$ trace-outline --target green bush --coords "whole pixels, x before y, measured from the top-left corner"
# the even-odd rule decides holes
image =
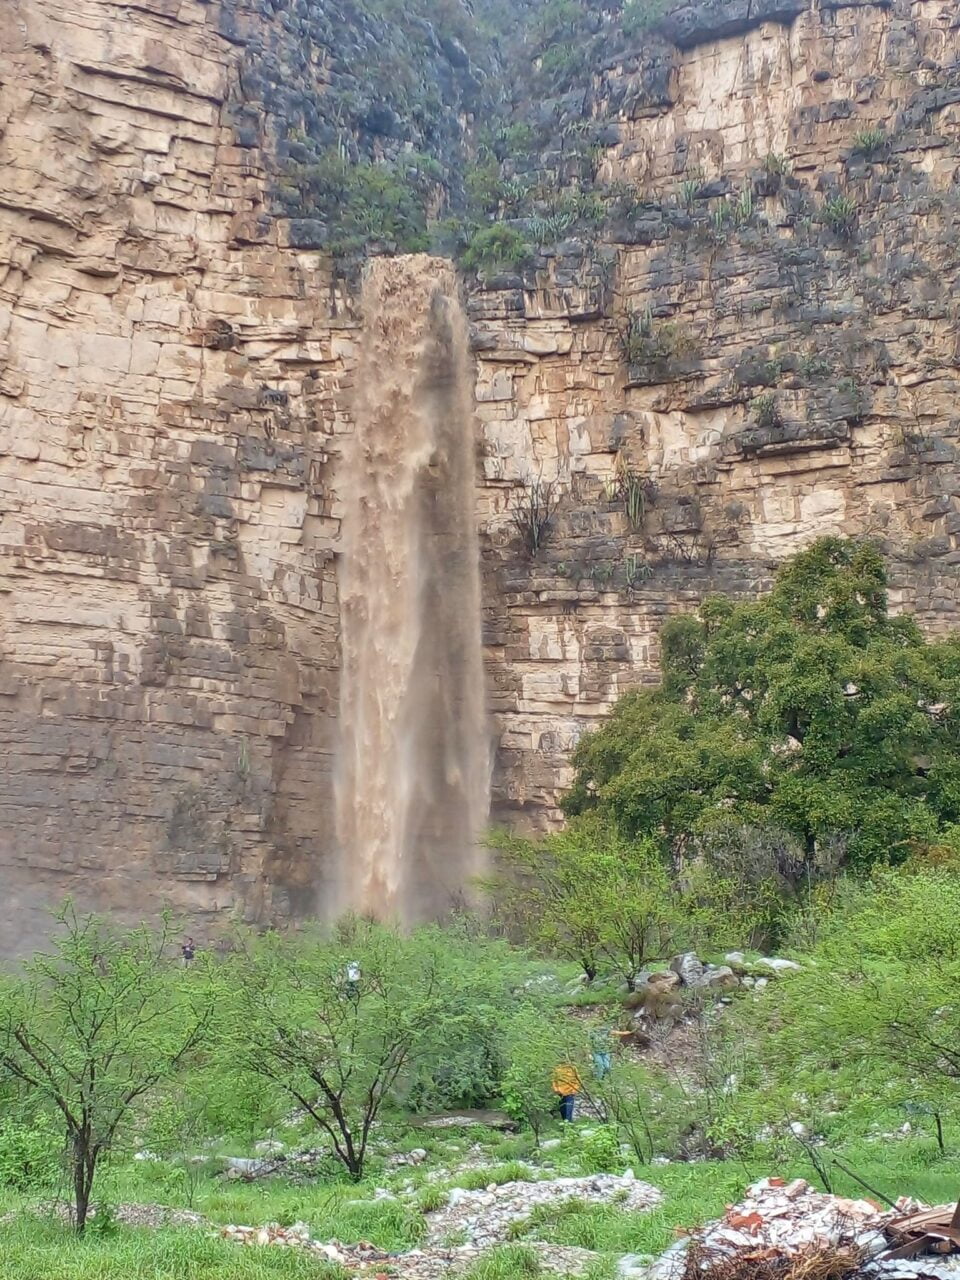
[[[14,1190],[30,1192],[48,1190],[56,1186],[64,1172],[64,1135],[61,1127],[56,1125],[48,1114],[40,1112],[28,1120],[18,1119],[8,1115],[0,1123],[0,1185]]]
[[[854,154],[860,154],[871,159],[883,152],[888,144],[888,136],[882,127],[871,127],[859,131],[855,136],[853,146]]]
[[[412,153],[394,164],[352,159],[332,147],[314,164],[289,167],[279,191],[282,204],[292,216],[316,218],[326,224],[330,247],[344,251],[359,248],[373,241],[394,244],[402,252],[416,252],[428,249],[427,209],[440,180],[440,170],[433,159]]]
[[[824,221],[839,238],[847,240],[852,238],[856,229],[858,218],[858,208],[855,201],[851,197],[843,195],[839,195],[826,201],[822,210]]]
[[[751,406],[755,422],[761,429],[771,429],[781,424],[781,417],[776,396],[772,391],[756,397]]]
[[[502,223],[497,223],[476,232],[462,257],[462,264],[468,270],[487,275],[503,270],[519,270],[530,260],[531,250],[524,236],[517,230]]]
[[[598,1125],[582,1139],[582,1165],[586,1173],[605,1172],[614,1172],[622,1167],[623,1161],[620,1151],[619,1135],[614,1127],[608,1124]]]
[[[749,1151],[764,1125],[790,1146],[790,1124],[803,1124],[808,1132],[834,1143],[869,1131],[872,1126],[899,1128],[908,1116],[944,1149],[957,1146],[960,1102],[960,1009],[953,995],[960,982],[960,878],[954,869],[915,865],[878,869],[866,884],[844,884],[831,900],[813,904],[818,916],[816,945],[801,971],[785,975],[759,1000],[742,1004],[726,1035],[748,1051],[738,1075],[739,1088],[726,1098],[724,1124],[728,1135],[739,1135],[739,1146]]]
[[[627,0],[624,6],[621,21],[622,31],[629,39],[650,30],[664,15],[668,7],[668,0]]]

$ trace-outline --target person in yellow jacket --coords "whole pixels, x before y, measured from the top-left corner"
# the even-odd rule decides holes
[[[554,1070],[552,1080],[552,1091],[558,1095],[560,1114],[562,1121],[573,1121],[577,1095],[583,1086],[575,1067],[570,1064],[561,1064]]]

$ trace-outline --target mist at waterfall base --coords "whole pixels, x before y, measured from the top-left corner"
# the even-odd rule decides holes
[[[472,383],[466,322],[451,264],[423,255],[371,260],[365,274],[362,295],[362,331],[355,401],[355,433],[346,451],[339,488],[343,509],[340,585],[342,624],[340,736],[336,783],[339,860],[336,912],[350,911],[409,924],[444,915],[467,894],[484,861],[479,840],[488,815],[490,760],[482,662],[479,557],[475,512],[475,456]]]

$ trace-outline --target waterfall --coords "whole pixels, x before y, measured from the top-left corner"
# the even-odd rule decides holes
[[[488,815],[489,755],[482,668],[479,558],[475,516],[475,456],[471,375],[466,325],[452,265],[424,255],[370,261],[362,290],[362,332],[355,401],[355,434],[347,449],[338,487],[343,509],[340,585],[342,628],[340,735],[336,793],[340,867],[340,908],[410,922],[435,916],[449,908],[482,865],[478,839]]]

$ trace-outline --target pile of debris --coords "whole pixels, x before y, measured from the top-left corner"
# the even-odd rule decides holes
[[[369,1243],[347,1245],[337,1241],[323,1242],[313,1239],[306,1224],[298,1223],[288,1227],[271,1224],[265,1227],[227,1226],[220,1230],[222,1238],[244,1245],[289,1247],[308,1251],[327,1261],[338,1264],[351,1276],[382,1280],[398,1276],[405,1280],[446,1280],[465,1271],[482,1256],[482,1251],[470,1245],[438,1246],[411,1250],[401,1254],[390,1254]],[[544,1272],[569,1277],[586,1275],[599,1256],[586,1250],[534,1242],[530,1247]]]
[[[657,1260],[647,1264],[638,1259],[623,1260],[620,1275],[645,1280],[960,1280],[960,1218],[953,1207],[927,1211],[905,1198],[886,1211],[869,1199],[851,1199],[817,1192],[801,1179],[788,1184],[783,1179],[767,1178],[750,1187],[743,1202],[727,1210],[726,1216],[679,1241]]]
[[[522,1222],[540,1205],[559,1205],[571,1199],[593,1203],[615,1204],[626,1213],[649,1209],[663,1199],[659,1190],[636,1179],[632,1171],[628,1169],[624,1175],[598,1174],[586,1177],[563,1177],[542,1182],[516,1181],[491,1186],[478,1191],[455,1188],[450,1192],[445,1206],[427,1215],[430,1241],[441,1241],[456,1236],[479,1248],[486,1248],[508,1240],[512,1237],[515,1224]]]

